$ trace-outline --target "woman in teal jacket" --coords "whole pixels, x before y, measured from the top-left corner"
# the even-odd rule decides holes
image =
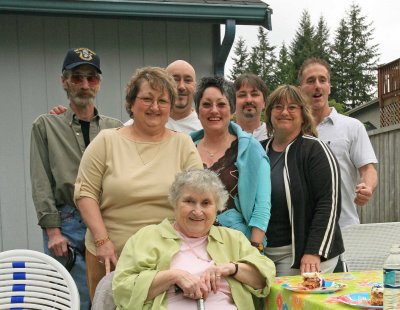
[[[230,121],[235,110],[235,97],[232,85],[221,77],[202,78],[195,97],[195,106],[201,122],[204,129],[191,133],[192,138],[196,145],[205,167],[217,173],[227,189],[230,195],[227,206],[218,216],[218,221],[221,225],[242,231],[256,248],[262,252],[266,242],[265,232],[269,223],[271,205],[270,200],[271,187],[270,180],[270,169],[268,157],[258,141],[249,134],[245,132],[236,124]]]

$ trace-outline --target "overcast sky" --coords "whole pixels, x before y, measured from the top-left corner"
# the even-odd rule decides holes
[[[351,0],[331,0],[327,1],[315,0],[261,0],[267,3],[273,9],[272,20],[272,31],[270,31],[268,36],[272,45],[277,46],[276,50],[278,53],[283,40],[288,47],[294,37],[295,33],[299,26],[300,18],[304,9],[308,10],[311,16],[312,23],[316,25],[320,16],[324,16],[330,30],[330,37],[332,42],[340,20],[346,15],[353,1]],[[366,16],[368,22],[373,22],[374,32],[374,43],[379,44],[379,51],[380,55],[379,64],[390,62],[400,57],[400,42],[399,38],[400,20],[400,0],[360,0],[354,2],[360,4],[362,16]],[[247,44],[248,48],[256,43],[258,26],[237,26],[236,40],[240,35],[244,38]],[[232,65],[233,47],[230,55],[225,66],[227,75]]]

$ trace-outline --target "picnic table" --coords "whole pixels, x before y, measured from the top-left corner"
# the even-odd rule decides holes
[[[371,287],[378,284],[382,286],[383,274],[382,270],[372,270],[368,271],[336,273],[323,274],[323,279],[339,284],[344,284],[345,287],[337,291],[329,293],[300,293],[289,290],[285,286],[298,286],[302,281],[302,276],[297,276],[277,277],[272,285],[270,293],[266,300],[265,310],[316,310],[327,309],[344,310],[359,309],[354,306],[348,305],[341,302],[338,300],[352,296],[360,296],[364,293],[369,296]]]

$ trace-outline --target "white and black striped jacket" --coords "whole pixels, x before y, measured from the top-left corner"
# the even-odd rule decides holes
[[[283,169],[286,197],[292,229],[292,243],[294,256],[292,267],[299,268],[301,259],[304,254],[316,254],[320,256],[322,261],[335,257],[344,252],[344,247],[338,222],[340,217],[341,205],[340,174],[339,166],[335,157],[326,144],[317,138],[307,135],[300,135],[287,146],[284,155],[285,164]],[[261,142],[268,154],[268,149],[272,140],[269,139]]]

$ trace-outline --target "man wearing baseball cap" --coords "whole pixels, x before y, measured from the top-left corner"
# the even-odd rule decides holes
[[[67,54],[64,59],[62,71],[69,70],[73,69],[79,66],[87,64],[95,68],[97,72],[101,74],[100,65],[100,60],[99,56],[88,48],[72,48],[68,50]]]
[[[74,185],[82,155],[88,145],[102,129],[118,127],[122,125],[120,121],[100,114],[95,106],[95,100],[101,84],[100,58],[96,53],[87,48],[72,48],[67,51],[62,67],[61,84],[67,95],[69,106],[66,112],[60,115],[44,114],[38,117],[33,123],[31,135],[31,143],[30,164],[33,201],[36,209],[39,224],[43,230],[44,252],[54,257],[67,266],[79,289],[82,310],[90,309],[90,301],[86,282],[85,247],[84,243],[86,227],[73,203]]]

